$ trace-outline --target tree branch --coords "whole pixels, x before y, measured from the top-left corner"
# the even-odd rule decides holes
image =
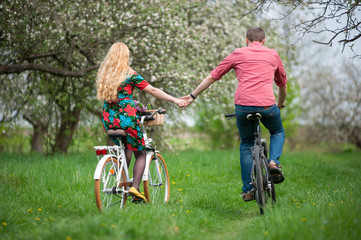
[[[26,71],[31,70],[49,73],[53,75],[60,76],[77,77],[81,77],[94,70],[99,68],[99,65],[94,65],[87,68],[76,71],[73,71],[56,68],[48,65],[41,65],[29,63],[28,64],[6,65],[4,65],[0,66],[0,75],[5,74],[20,73]]]

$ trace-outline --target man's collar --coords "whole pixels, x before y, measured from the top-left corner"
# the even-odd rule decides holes
[[[262,43],[257,41],[252,41],[254,42],[249,43],[248,47],[255,47],[262,46]]]

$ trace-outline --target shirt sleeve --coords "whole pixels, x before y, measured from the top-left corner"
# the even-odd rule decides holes
[[[142,90],[150,84],[140,75],[136,73],[135,72],[132,78],[132,82],[134,87],[139,88],[137,89]]]
[[[287,82],[287,79],[283,64],[278,54],[277,53],[278,66],[275,72],[274,78],[275,82],[275,83],[278,87],[282,87],[286,86]]]
[[[233,68],[234,66],[235,53],[233,52],[224,59],[222,61],[216,68],[211,71],[211,75],[214,79],[218,80],[221,78]]]

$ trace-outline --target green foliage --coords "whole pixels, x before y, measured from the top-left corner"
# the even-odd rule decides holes
[[[225,118],[224,114],[234,113],[234,108],[228,106],[231,104],[227,104],[232,98],[225,96],[218,96],[214,102],[207,102],[200,100],[200,102],[197,102],[196,109],[197,107],[196,116],[196,124],[195,126],[198,132],[205,135],[204,139],[204,143],[210,147],[215,148],[228,149],[233,147],[239,145],[239,138],[238,131],[236,126],[235,119],[229,121]]]
[[[239,37],[247,24],[248,16],[242,25],[237,19],[237,10],[242,9],[242,4],[234,5],[233,1],[219,1],[215,2],[178,0],[149,2],[140,0],[113,2],[103,0],[95,2],[73,1],[52,1],[27,3],[20,1],[9,1],[2,4],[1,16],[3,20],[0,24],[5,33],[1,46],[0,62],[10,68],[16,65],[21,67],[31,62],[37,71],[19,75],[1,76],[12,91],[2,91],[0,102],[13,102],[10,107],[2,108],[10,115],[14,112],[18,112],[20,117],[26,115],[31,124],[40,124],[45,127],[50,138],[48,142],[53,150],[58,150],[59,145],[68,145],[78,120],[79,111],[86,109],[93,113],[100,111],[102,105],[96,102],[95,80],[95,71],[112,43],[119,41],[125,42],[131,50],[131,66],[148,80],[152,85],[164,89],[172,95],[182,96],[192,88],[203,71],[211,69],[220,58],[216,55],[220,52],[224,54],[234,45],[241,41]],[[149,96],[137,93],[136,99],[173,111],[173,107],[169,107],[169,103],[159,103]],[[23,88],[17,88],[18,84],[12,80],[16,78]],[[83,72],[75,77],[71,74]]]
[[[277,192],[277,205],[267,208],[264,216],[260,216],[256,202],[245,203],[240,199],[241,185],[238,149],[233,150],[189,151],[163,154],[169,170],[171,186],[170,202],[164,206],[127,204],[123,210],[115,208],[110,212],[98,214],[94,199],[94,182],[92,178],[97,163],[95,153],[91,152],[80,154],[56,155],[47,157],[37,154],[8,154],[0,153],[0,190],[2,197],[0,203],[0,239],[109,239],[118,238],[141,239],[249,239],[251,235],[253,239],[359,239],[361,225],[359,217],[360,208],[359,199],[361,195],[359,173],[361,169],[360,152],[335,154],[295,153],[284,153],[282,163],[286,178],[285,182],[276,186]]]
[[[15,152],[20,153],[29,152],[30,148],[31,130],[29,132],[29,128],[23,127],[18,125],[12,126],[8,124],[0,124],[0,152],[9,152],[7,153]]]

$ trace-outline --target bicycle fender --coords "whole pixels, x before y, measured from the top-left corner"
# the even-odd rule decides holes
[[[108,158],[112,157],[117,158],[113,155],[109,154],[105,155],[100,159],[100,160],[97,165],[94,175],[94,180],[100,179],[101,175],[101,172],[103,167],[105,163]]]
[[[142,181],[147,181],[149,177],[149,170],[151,159],[153,155],[153,152],[149,152],[148,154],[147,152],[146,159],[146,163],[145,170],[142,177]],[[157,150],[155,150],[156,155],[157,153],[161,153]]]

